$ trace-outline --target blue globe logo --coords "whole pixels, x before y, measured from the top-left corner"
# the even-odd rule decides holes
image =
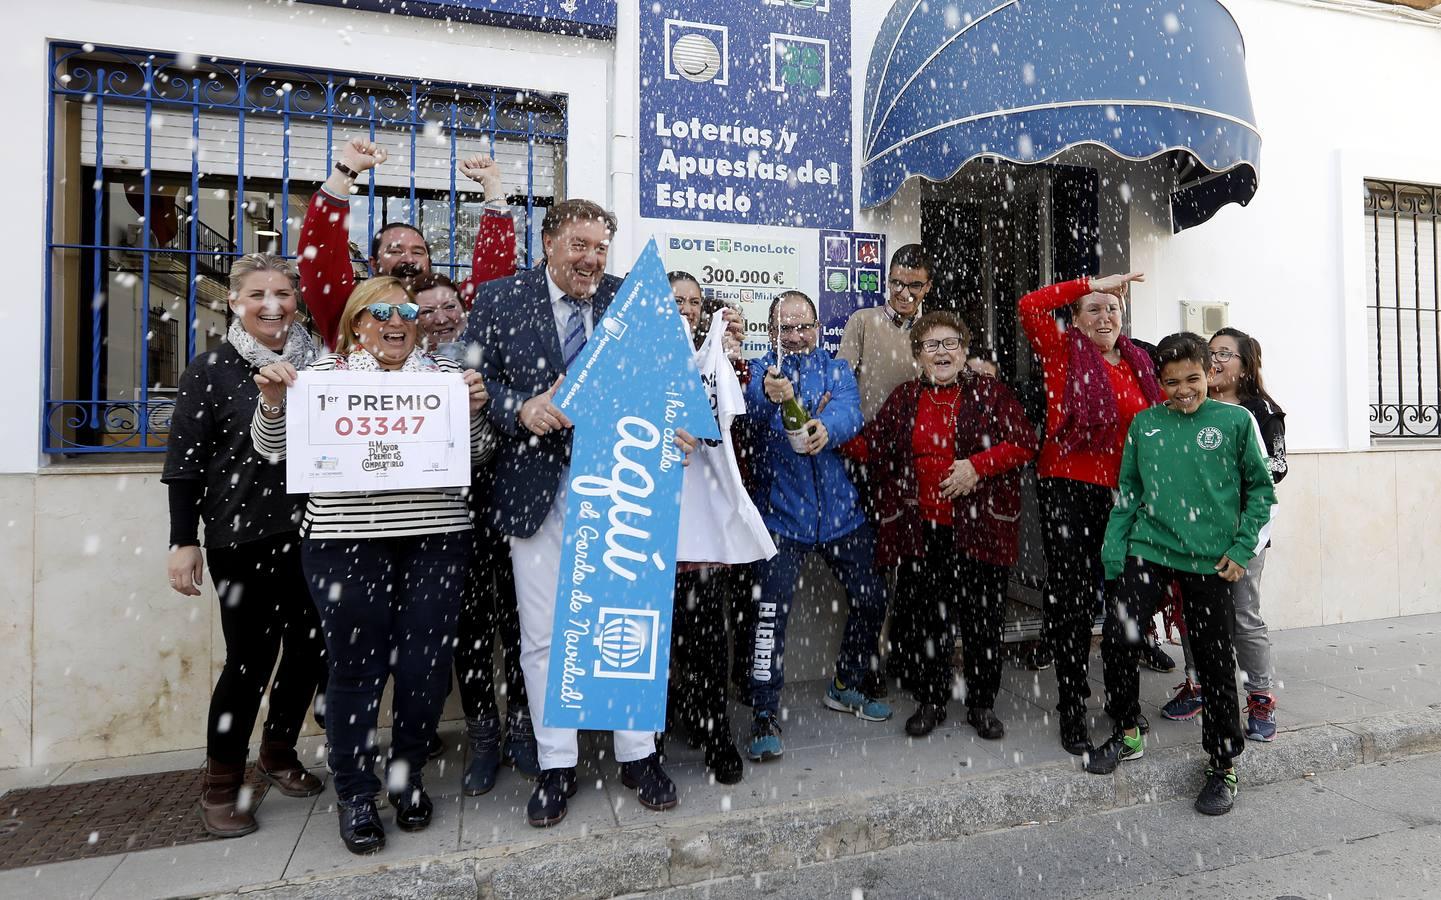
[[[617,617],[606,622],[596,640],[603,663],[608,667],[614,669],[627,669],[641,660],[646,650],[649,639],[648,628],[638,619],[627,617]]]

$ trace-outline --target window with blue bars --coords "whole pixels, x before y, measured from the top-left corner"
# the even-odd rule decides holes
[[[178,380],[191,357],[216,347],[225,331],[229,264],[242,254],[265,250],[294,259],[306,205],[331,169],[341,143],[356,135],[383,144],[390,154],[385,165],[364,175],[352,200],[349,228],[357,272],[363,272],[371,234],[382,222],[407,221],[421,230],[432,248],[433,268],[460,281],[467,277],[483,199],[479,186],[456,173],[459,158],[484,151],[500,162],[517,227],[520,267],[539,257],[539,229],[544,209],[564,194],[566,98],[508,88],[327,71],[165,52],[56,43],[51,48],[45,275],[46,347],[42,444],[52,454],[163,452]]]

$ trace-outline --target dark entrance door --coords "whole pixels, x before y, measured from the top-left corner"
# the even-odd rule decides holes
[[[922,243],[937,262],[932,308],[956,310],[972,330],[972,352],[989,355],[998,365],[1000,378],[1010,385],[1038,429],[1044,427],[1045,397],[1040,368],[1018,323],[1017,302],[1021,296],[1047,283],[1097,273],[1099,218],[1098,199],[1099,177],[1096,170],[1080,167],[985,162],[968,166],[922,202]],[[1013,573],[1011,592],[1014,603],[1007,619],[1007,640],[1030,639],[1038,635],[1040,604],[1045,572],[1032,469],[1025,479],[1020,561]]]

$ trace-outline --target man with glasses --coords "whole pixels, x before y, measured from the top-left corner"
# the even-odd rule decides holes
[[[850,608],[833,679],[822,701],[826,707],[877,722],[891,718],[890,707],[864,692],[864,683],[875,662],[875,651],[885,607],[884,585],[873,565],[874,537],[837,448],[860,433],[862,422],[859,391],[849,366],[818,347],[818,315],[813,301],[800,291],[786,291],[777,297],[770,309],[771,353],[751,362],[745,402],[760,440],[758,467],[767,473],[768,484],[757,504],[779,552],[758,565],[761,591],[756,610],[751,689],[755,717],[748,756],[756,762],[779,758],[783,752],[780,721],[786,625],[802,564],[808,553],[817,552],[846,589]],[[803,442],[791,443],[781,407],[794,398],[808,413]]]
[[[381,145],[356,137],[344,144],[330,174],[310,203],[301,231],[298,254],[302,297],[324,342],[335,347],[338,318],[356,283],[349,240],[350,195],[361,175],[388,160],[388,153]],[[459,161],[459,172],[480,184],[485,201],[473,250],[471,279],[458,287],[461,297],[468,300],[479,283],[512,275],[516,268],[516,229],[506,204],[499,165],[483,153]],[[392,275],[406,281],[432,272],[431,251],[420,229],[406,222],[383,223],[372,239],[369,264],[371,275]]]
[[[917,377],[919,369],[910,345],[910,328],[924,311],[924,303],[931,291],[933,265],[928,254],[920,244],[906,244],[892,254],[889,272],[887,303],[880,307],[869,307],[856,311],[847,322],[837,356],[851,365],[859,387],[863,420],[870,422],[896,387]]]

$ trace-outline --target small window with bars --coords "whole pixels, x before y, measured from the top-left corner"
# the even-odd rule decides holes
[[[59,43],[51,45],[45,280],[47,319],[43,447],[46,453],[75,454],[164,451],[178,379],[191,357],[217,346],[226,328],[228,272],[234,258],[265,250],[294,259],[307,202],[330,171],[340,144],[353,135],[384,144],[390,159],[361,181],[351,205],[350,234],[357,267],[362,269],[374,228],[387,221],[409,221],[428,238],[434,269],[464,280],[483,201],[479,186],[457,174],[458,159],[486,151],[500,163],[517,225],[519,266],[539,257],[539,226],[545,208],[562,196],[567,112],[565,97],[508,88],[360,74],[162,52]]]
[[[1367,180],[1365,184],[1366,272],[1369,295],[1368,326],[1371,351],[1370,426],[1373,439],[1441,438],[1441,211],[1441,186]]]

